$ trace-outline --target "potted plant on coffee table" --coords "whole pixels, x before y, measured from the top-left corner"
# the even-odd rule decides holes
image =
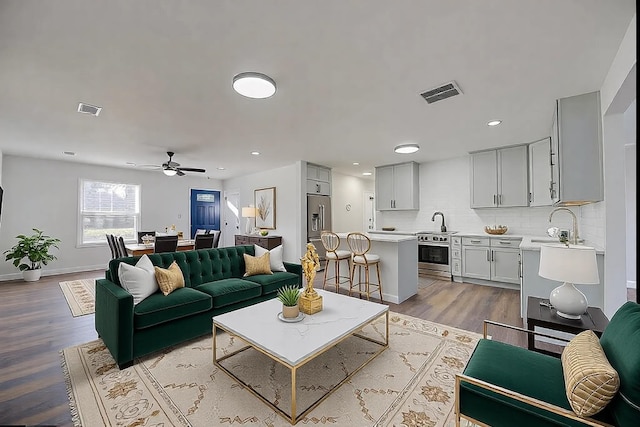
[[[42,231],[34,228],[34,234],[30,236],[22,235],[17,235],[18,243],[10,249],[5,251],[6,261],[13,260],[13,265],[23,272],[23,279],[26,281],[36,281],[40,279],[41,275],[41,267],[56,259],[56,257],[48,252],[52,248],[58,249],[59,239],[44,235]]]
[[[298,287],[294,285],[289,286],[285,286],[279,289],[277,293],[277,298],[281,301],[283,305],[282,310],[282,316],[287,319],[297,318],[299,314],[299,308],[298,303],[300,295],[300,291]]]

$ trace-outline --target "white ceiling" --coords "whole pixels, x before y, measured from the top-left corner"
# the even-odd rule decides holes
[[[472,150],[530,142],[549,135],[554,99],[599,90],[636,8],[634,0],[419,0],[229,1],[89,0],[0,0],[0,149],[3,153],[126,167],[126,162],[161,165],[168,149],[176,152],[174,160],[185,166],[206,168],[208,177],[224,179],[305,160],[356,175],[375,166],[409,160],[423,162],[460,156]],[[236,95],[231,86],[234,74],[252,70],[270,75],[277,83],[277,93],[269,99],[255,100]],[[418,94],[455,79],[464,95],[428,105]],[[412,155],[393,154],[394,145],[415,141],[423,149]],[[80,101],[104,107],[98,118],[75,112]],[[485,124],[492,119],[503,119],[503,124],[492,129]],[[65,156],[62,151],[76,151],[76,157]],[[254,149],[263,153],[259,158],[250,154]]]

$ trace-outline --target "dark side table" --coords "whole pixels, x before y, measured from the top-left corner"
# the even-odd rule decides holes
[[[582,315],[580,319],[568,319],[558,316],[555,309],[540,304],[542,301],[548,303],[548,299],[544,299],[530,296],[528,297],[527,318],[527,328],[532,331],[537,327],[541,327],[553,330],[565,332],[573,334],[577,334],[585,330],[592,330],[600,338],[609,321],[600,308],[594,307],[588,307],[586,313]],[[540,349],[535,347],[535,338],[534,334],[528,334],[528,349],[555,356],[559,355],[548,350]]]

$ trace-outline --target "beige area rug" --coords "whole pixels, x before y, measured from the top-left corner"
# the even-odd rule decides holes
[[[212,364],[212,340],[210,336],[141,359],[133,366],[122,371],[117,368],[111,355],[100,340],[61,351],[74,425],[79,426],[224,426],[247,425],[279,427],[291,424]],[[300,421],[298,425],[363,426],[454,426],[454,392],[455,374],[462,371],[481,335],[391,312],[390,321],[390,346]],[[298,413],[303,410],[330,386],[337,383],[356,367],[375,349],[375,345],[353,336],[298,369]],[[290,412],[290,375],[288,370],[255,350],[247,350],[224,361],[225,365],[276,405]],[[224,334],[218,338],[224,352],[231,352],[243,344],[238,338]],[[378,338],[384,334],[384,320],[380,320],[363,331],[366,335]]]
[[[59,283],[59,285],[74,317],[95,313],[95,279],[80,279],[82,280],[64,281]]]

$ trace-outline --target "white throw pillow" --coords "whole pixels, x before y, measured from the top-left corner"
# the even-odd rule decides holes
[[[149,296],[157,292],[159,288],[155,276],[155,270],[151,261],[145,253],[138,261],[135,266],[122,262],[118,266],[118,276],[122,287],[132,295],[134,300],[134,305],[136,305]]]
[[[255,251],[255,256],[259,257],[263,255],[268,252],[270,253],[270,267],[272,271],[278,271],[285,272],[287,271],[283,264],[283,249],[282,245],[277,246],[270,251],[258,245],[254,245]]]

